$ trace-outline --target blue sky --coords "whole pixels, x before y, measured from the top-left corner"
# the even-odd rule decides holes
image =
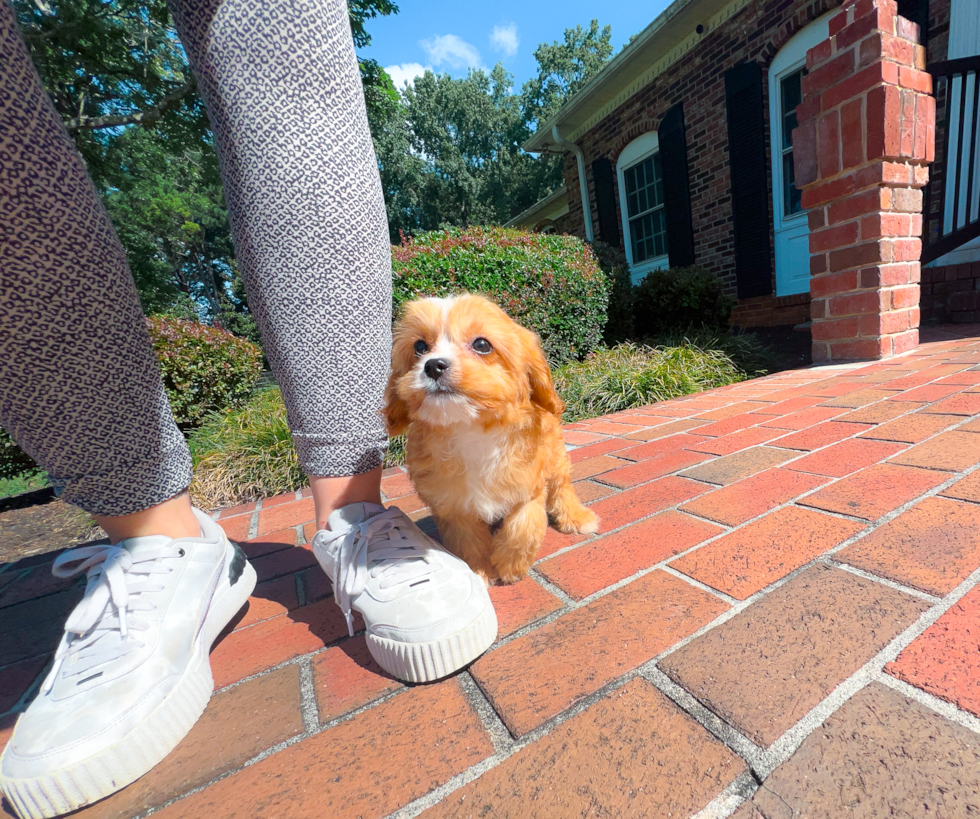
[[[533,53],[538,44],[563,39],[564,28],[587,24],[595,17],[601,25],[611,25],[614,54],[635,34],[640,32],[669,4],[667,0],[653,0],[649,3],[621,2],[598,3],[573,0],[557,3],[500,0],[480,3],[443,0],[399,0],[399,14],[366,22],[372,44],[362,51],[363,56],[375,59],[391,73],[397,86],[426,68],[464,77],[469,66],[490,69],[498,60],[514,75],[516,89],[537,71]]]

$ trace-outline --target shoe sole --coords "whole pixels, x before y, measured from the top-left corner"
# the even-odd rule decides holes
[[[245,560],[239,579],[222,593],[220,581],[200,632],[194,652],[185,671],[171,692],[157,708],[118,742],[84,761],[62,770],[38,778],[18,779],[2,778],[3,791],[22,819],[49,819],[93,803],[129,785],[161,762],[188,733],[203,713],[213,691],[213,680],[209,660],[210,646],[246,602],[256,583],[255,569]],[[223,568],[227,573],[236,560],[244,560],[244,554],[226,540],[230,551]]]
[[[370,653],[381,667],[398,679],[414,683],[431,682],[447,676],[459,670],[480,656],[491,646],[497,635],[497,621],[494,608],[488,597],[484,611],[468,625],[454,634],[437,640],[420,643],[408,643],[375,636],[369,633],[366,637]]]

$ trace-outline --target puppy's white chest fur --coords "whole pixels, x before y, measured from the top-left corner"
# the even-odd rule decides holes
[[[455,429],[444,441],[446,465],[459,474],[460,484],[456,497],[463,500],[463,505],[477,514],[485,521],[492,522],[504,516],[511,509],[512,501],[502,496],[500,484],[501,473],[506,467],[509,454],[508,435],[503,431],[497,430],[487,431],[477,428]]]

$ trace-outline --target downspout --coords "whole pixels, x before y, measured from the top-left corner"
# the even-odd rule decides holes
[[[588,193],[588,187],[584,155],[582,149],[577,145],[563,138],[560,134],[557,125],[553,125],[552,135],[557,145],[565,150],[569,150],[575,154],[577,162],[580,191],[582,202],[586,239],[590,242],[594,241],[593,223]]]

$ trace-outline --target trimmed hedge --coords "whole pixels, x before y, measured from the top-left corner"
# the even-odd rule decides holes
[[[153,347],[159,361],[164,384],[177,425],[185,431],[199,427],[211,413],[240,407],[244,404],[261,372],[261,351],[259,347],[224,330],[194,322],[157,315],[146,320]]]
[[[696,266],[651,271],[634,289],[634,314],[635,330],[640,339],[687,331],[693,327],[726,332],[734,304],[723,292],[721,283],[713,273]]]
[[[601,344],[609,295],[609,284],[591,248],[576,237],[537,234],[496,227],[453,228],[424,233],[392,249],[394,306],[396,316],[407,301],[426,296],[446,296],[463,291],[479,293],[494,301],[514,319],[540,335],[546,354],[553,365],[581,358]]]
[[[634,335],[634,289],[627,259],[624,250],[596,240],[591,246],[601,268],[606,275],[610,290],[607,314],[608,318],[603,333],[603,341],[610,346],[632,339]]]
[[[37,465],[13,440],[7,431],[0,427],[0,479],[10,479],[27,472],[32,472],[38,469]]]

